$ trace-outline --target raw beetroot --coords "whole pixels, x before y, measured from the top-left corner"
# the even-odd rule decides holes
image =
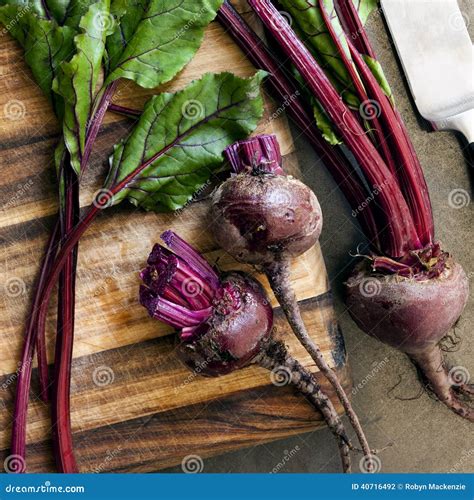
[[[279,146],[275,136],[264,135],[236,143],[225,150],[225,154],[235,174],[217,188],[212,197],[212,216],[213,232],[218,243],[240,261],[265,266],[280,260],[298,256],[314,246],[320,236],[323,220],[320,205],[313,191],[300,181],[290,176],[286,176],[281,166],[281,158]]]
[[[263,288],[255,279],[241,272],[232,272],[220,275],[206,262],[198,252],[173,232],[167,231],[161,236],[169,248],[156,244],[148,259],[147,267],[141,272],[140,302],[148,311],[151,317],[162,321],[179,330],[179,343],[177,352],[182,361],[196,373],[208,376],[220,376],[254,363],[272,371],[295,385],[322,414],[337,441],[344,471],[349,473],[351,465],[349,451],[353,448],[347,436],[342,423],[331,401],[322,390],[315,378],[290,355],[282,342],[273,337],[273,311]]]
[[[238,261],[255,265],[265,273],[294,333],[309,353],[319,369],[333,386],[355,430],[366,458],[372,454],[357,416],[337,376],[327,363],[319,347],[307,332],[290,279],[290,261],[310,249],[318,240],[322,227],[322,215],[320,205],[311,189],[300,181],[285,175],[278,141],[274,135],[261,135],[229,146],[224,153],[235,174],[222,184],[212,195],[211,212],[211,222],[214,236],[217,242]]]
[[[450,376],[439,343],[456,322],[464,309],[469,295],[468,278],[460,265],[449,259],[440,275],[431,279],[424,278],[402,277],[395,275],[374,275],[368,265],[364,262],[357,267],[347,283],[347,302],[351,315],[359,327],[368,334],[406,353],[420,369],[430,388],[439,399],[456,413],[474,422],[474,411],[457,396],[458,392],[467,392],[468,384],[464,387]]]

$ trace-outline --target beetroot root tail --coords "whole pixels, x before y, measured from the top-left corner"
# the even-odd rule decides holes
[[[420,370],[425,379],[430,390],[435,394],[438,399],[455,413],[460,416],[474,423],[474,410],[458,397],[459,392],[469,396],[473,394],[473,386],[467,383],[459,384],[454,383],[450,376],[444,360],[444,355],[437,344],[433,349],[419,353],[410,353],[409,356],[414,363]]]
[[[467,396],[474,396],[474,384],[467,383],[465,384],[461,384],[455,387],[456,391]]]
[[[312,374],[306,369],[294,358],[289,354],[284,344],[279,341],[271,340],[255,362],[261,366],[271,371],[284,369],[287,370],[291,382],[322,415],[337,442],[339,450],[343,472],[347,473],[351,472],[351,461],[350,452],[353,448],[347,435],[343,424],[336,410],[331,401],[321,388]]]
[[[319,347],[309,335],[303,321],[296,296],[291,284],[290,278],[289,265],[289,261],[275,261],[274,263],[262,266],[272,289],[293,331],[303,346],[312,358],[316,365],[333,387],[345,410],[347,416],[357,436],[365,457],[371,457],[373,454],[361,425],[358,417],[351,404],[349,399],[336,374],[327,363]],[[372,473],[372,466],[370,461],[368,471]]]

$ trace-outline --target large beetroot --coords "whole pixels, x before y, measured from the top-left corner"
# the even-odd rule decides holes
[[[422,275],[417,278],[392,275],[373,274],[365,263],[358,265],[347,283],[347,302],[352,317],[362,330],[372,336],[406,353],[421,370],[431,389],[439,399],[459,415],[473,421],[474,411],[457,397],[457,392],[472,393],[472,387],[464,381],[461,384],[451,376],[445,362],[439,343],[456,323],[466,304],[469,292],[467,276],[461,266],[449,258],[438,276],[429,279]]]

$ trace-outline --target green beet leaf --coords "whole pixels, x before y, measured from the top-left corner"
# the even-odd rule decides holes
[[[331,37],[320,11],[317,0],[279,0],[282,7],[290,14],[292,21],[302,38],[316,57],[327,74],[330,79],[336,79],[348,89],[353,89],[352,80],[341,58],[337,47]],[[343,29],[338,20],[334,5],[333,0],[323,0],[332,26],[342,45],[347,57],[351,59]]]
[[[214,19],[223,0],[167,0],[135,1],[113,0],[111,8],[113,15],[120,20],[107,42],[107,50],[109,54],[107,84],[121,78],[126,78],[134,81],[144,88],[152,88],[170,80],[190,61],[201,44],[205,28]]]
[[[73,40],[75,32],[72,28],[65,26],[58,26],[56,22],[38,16],[38,11],[26,2],[10,2],[0,8],[0,22],[5,28],[20,44],[23,48],[25,53],[25,60],[32,72],[34,78],[41,89],[53,104],[57,116],[62,116],[62,100],[52,91],[53,81],[60,65],[69,58],[73,49]]]
[[[394,105],[393,93],[383,71],[382,67],[378,61],[363,53],[362,55],[367,65],[377,80],[380,86],[389,99]],[[378,0],[352,0],[358,12],[362,24],[365,25],[371,13],[378,8]]]
[[[80,29],[81,19],[86,15],[90,8],[93,4],[97,3],[97,0],[70,0],[67,9],[65,17],[63,21],[65,25],[69,26],[79,31]],[[105,19],[106,21],[109,16],[109,12],[105,13],[97,14],[97,22],[103,24]],[[109,9],[110,7],[110,0],[109,1]]]
[[[65,20],[69,5],[72,3],[71,0],[47,0],[43,3],[45,3],[49,11],[51,16],[59,23],[57,24],[63,24]]]
[[[352,0],[352,1],[356,8],[359,14],[362,24],[365,25],[369,16],[378,6],[378,0]]]
[[[107,57],[106,65],[107,75],[111,72],[113,68],[116,68],[123,53],[132,39],[135,31],[145,15],[150,0],[111,0],[111,14],[117,23],[113,31],[106,41]]]
[[[153,97],[149,100],[139,121],[128,138],[115,146],[110,162],[111,167],[105,186],[106,190],[116,190],[118,185],[122,189],[110,200],[113,205],[127,199],[135,205],[154,211],[172,211],[183,207],[222,165],[224,148],[237,140],[247,137],[256,127],[263,112],[263,101],[260,91],[260,84],[266,73],[260,70],[252,79],[242,79],[230,73],[206,74],[199,80],[193,82],[183,90],[173,94],[165,93]]]
[[[387,79],[384,73],[382,66],[378,60],[374,59],[367,55],[362,55],[368,67],[371,71],[375,77],[378,83],[383,91],[390,100],[392,104],[394,104],[394,100],[392,91]]]
[[[78,175],[81,169],[81,156],[84,150],[87,130],[92,108],[96,95],[95,91],[100,74],[105,48],[105,38],[112,28],[108,22],[110,18],[110,0],[99,0],[89,6],[88,10],[81,18],[79,24],[80,33],[74,38],[75,54],[71,60],[63,63],[52,88],[64,98],[65,108],[63,123],[64,140],[71,156],[71,164]]]
[[[343,142],[338,136],[333,124],[330,119],[324,111],[323,107],[317,100],[312,97],[311,100],[313,109],[313,113],[315,120],[317,126],[321,133],[323,137],[329,144],[334,145],[339,145],[343,143]]]

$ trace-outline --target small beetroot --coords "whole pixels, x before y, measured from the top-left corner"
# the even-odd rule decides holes
[[[300,255],[312,247],[318,241],[322,227],[322,212],[318,201],[313,191],[300,181],[290,176],[286,176],[281,166],[282,161],[279,146],[275,136],[264,135],[239,142],[226,149],[225,154],[235,174],[217,188],[213,195],[212,216],[215,237],[220,246],[229,251],[241,262],[270,266],[279,261]]]
[[[320,205],[313,191],[303,183],[285,174],[277,138],[273,135],[262,135],[230,145],[224,152],[234,174],[213,192],[211,208],[211,222],[214,236],[217,242],[238,261],[256,265],[265,273],[276,296],[295,334],[311,356],[319,369],[333,386],[356,432],[365,455],[370,456],[371,452],[358,418],[337,376],[324,359],[320,349],[307,332],[290,279],[290,260],[306,252],[318,241],[322,227],[322,215]]]
[[[173,232],[167,231],[161,236],[168,248],[158,244],[153,249],[148,259],[148,265],[141,273],[140,302],[148,311],[151,317],[162,321],[179,330],[179,343],[177,352],[181,360],[191,369],[200,374],[208,376],[220,376],[254,363],[272,371],[284,370],[289,380],[320,411],[337,440],[344,472],[350,472],[350,460],[349,451],[353,448],[347,436],[343,425],[331,401],[322,390],[313,375],[289,354],[283,343],[273,338],[273,311],[263,288],[258,281],[242,272],[232,272],[219,275],[198,252]]]

